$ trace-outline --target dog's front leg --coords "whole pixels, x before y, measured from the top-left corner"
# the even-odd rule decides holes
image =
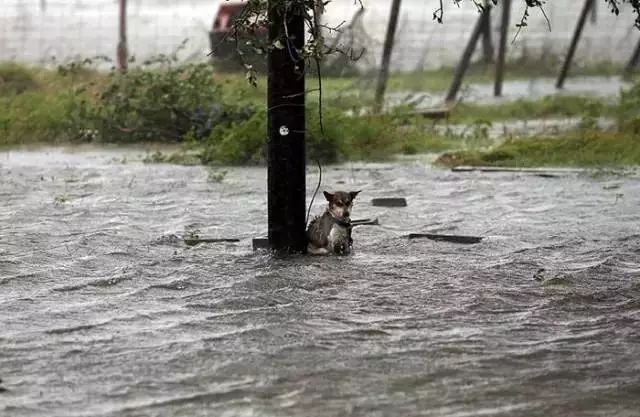
[[[307,252],[312,255],[328,255],[330,251],[326,248],[321,247],[317,247],[311,244],[309,244],[307,248]]]

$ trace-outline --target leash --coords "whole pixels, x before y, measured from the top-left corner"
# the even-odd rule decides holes
[[[321,185],[322,175],[322,168],[320,163],[318,159],[315,160],[318,166],[319,170],[319,174],[318,183],[313,195],[310,203],[308,209],[306,219],[306,227],[308,226],[310,211],[315,198],[319,189]]]

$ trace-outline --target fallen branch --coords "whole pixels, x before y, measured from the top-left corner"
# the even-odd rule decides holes
[[[194,246],[201,243],[232,243],[239,242],[241,239],[233,238],[211,238],[185,237],[183,242],[189,246]]]
[[[478,243],[482,241],[483,237],[470,236],[450,235],[431,234],[427,233],[424,234],[420,233],[412,233],[407,236],[409,239],[413,239],[424,238],[436,241],[443,241],[452,243],[467,244],[474,244]]]

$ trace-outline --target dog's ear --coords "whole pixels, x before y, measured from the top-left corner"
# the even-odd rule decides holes
[[[358,191],[353,191],[349,193],[350,195],[351,200],[355,199],[357,195],[362,191],[360,190]]]
[[[333,201],[334,195],[326,191],[323,191],[324,197],[325,195],[326,200],[330,202]]]

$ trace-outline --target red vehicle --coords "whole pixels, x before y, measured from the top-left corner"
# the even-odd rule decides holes
[[[212,29],[209,33],[212,53],[212,60],[216,63],[222,63],[231,64],[230,69],[242,69],[240,64],[245,63],[251,64],[255,67],[262,68],[266,59],[265,55],[256,53],[254,48],[245,44],[247,40],[254,38],[255,44],[265,40],[267,36],[267,30],[266,25],[262,24],[258,27],[254,35],[245,34],[241,34],[237,43],[234,38],[234,24],[235,20],[242,17],[242,13],[246,6],[246,2],[242,1],[222,1],[219,7],[213,22]],[[242,50],[242,58],[238,54],[237,47]]]

